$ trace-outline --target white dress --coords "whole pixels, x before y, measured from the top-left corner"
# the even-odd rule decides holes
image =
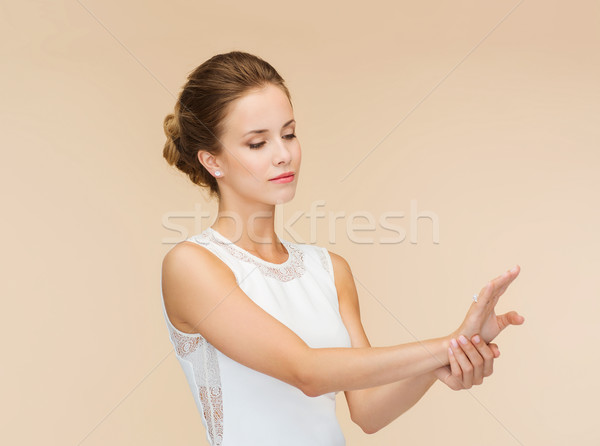
[[[168,318],[161,293],[164,314],[172,343],[186,377],[202,419],[210,446],[345,446],[345,440],[336,417],[334,392],[315,397],[308,397],[298,388],[236,362],[215,348],[199,334],[188,334],[177,330]],[[340,317],[331,259],[326,248],[307,244],[293,243],[278,237],[290,254],[283,264],[268,263],[239,247],[211,227],[186,239],[207,248],[224,262],[233,271],[238,285],[254,302],[293,331],[311,347],[351,347],[349,335]]]

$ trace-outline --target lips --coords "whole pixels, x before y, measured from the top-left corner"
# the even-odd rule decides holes
[[[274,180],[284,178],[289,177],[294,175],[294,172],[290,172],[292,171],[288,172],[287,172],[276,177],[270,179],[270,180]]]

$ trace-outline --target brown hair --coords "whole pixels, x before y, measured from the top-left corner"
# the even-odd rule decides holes
[[[193,70],[188,76],[188,80],[182,89],[173,112],[164,118],[163,127],[167,140],[164,146],[163,155],[167,162],[187,174],[193,183],[210,189],[210,196],[217,196],[220,200],[220,191],[216,180],[200,162],[197,156],[199,150],[204,150],[216,156],[223,150],[220,138],[224,131],[223,122],[232,103],[252,90],[272,84],[281,88],[291,102],[290,94],[283,79],[271,65],[257,56],[239,51],[232,51],[228,53],[215,55]]]

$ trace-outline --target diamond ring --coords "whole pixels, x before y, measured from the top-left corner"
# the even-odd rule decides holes
[[[477,302],[478,296],[478,294],[474,294],[473,297],[473,301],[476,302]]]

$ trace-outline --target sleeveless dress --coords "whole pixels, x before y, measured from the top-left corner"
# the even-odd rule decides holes
[[[233,360],[214,347],[199,334],[190,334],[179,331],[168,318],[161,289],[161,298],[164,315],[176,356],[182,367],[204,425],[210,446],[340,446],[346,444],[336,416],[336,391],[311,398],[294,386],[245,366]],[[254,302],[293,331],[311,348],[336,347],[351,347],[350,338],[339,313],[338,302],[331,259],[326,248],[314,245],[294,243],[278,238],[288,251],[288,259],[281,264],[267,262],[241,248],[209,226],[202,232],[186,239],[210,250],[233,271],[238,285]]]

